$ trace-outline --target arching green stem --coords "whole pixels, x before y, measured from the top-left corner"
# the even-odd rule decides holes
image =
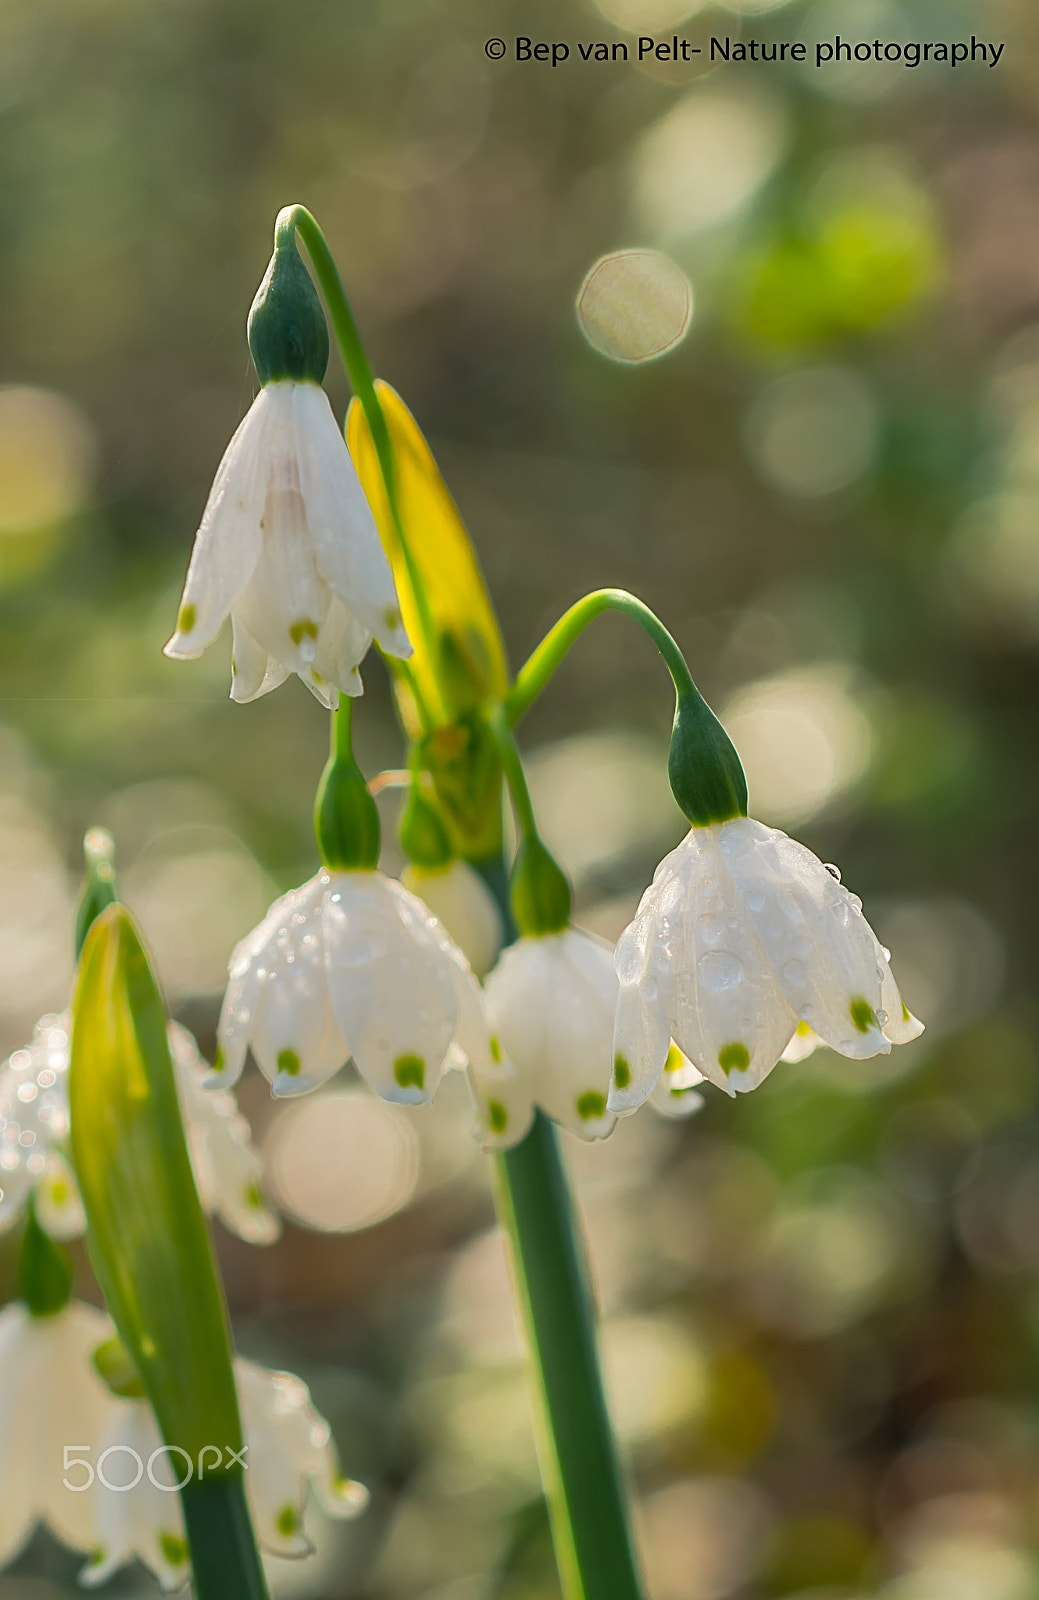
[[[303,242],[322,292],[336,339],[353,389],[364,410],[385,485],[389,507],[414,595],[424,644],[432,660],[435,635],[423,585],[400,514],[395,457],[391,435],[376,391],[374,376],[337,266],[322,230],[313,215],[301,204],[284,207],[276,219],[275,236],[277,242],[293,232]],[[392,670],[397,671],[398,663],[393,661]]]
[[[536,841],[539,837],[528,784],[519,753],[504,706],[499,704],[493,706],[488,715],[488,724],[494,736],[501,758],[504,775],[513,801],[520,830],[525,841]]]
[[[508,721],[513,726],[541,693],[566,654],[590,622],[606,611],[618,611],[635,621],[653,641],[670,671],[678,697],[690,692],[698,695],[683,654],[673,637],[652,610],[636,597],[624,590],[605,588],[591,592],[568,609],[532,653],[518,674],[505,702]]]
[[[522,668],[505,701],[507,720],[513,725],[545,687],[561,660],[589,622],[606,610],[616,610],[636,621],[655,643],[674,681],[676,704],[668,762],[669,780],[677,802],[693,828],[721,823],[747,814],[747,784],[739,757],[729,737],[696,686],[677,642],[646,604],[624,590],[604,589],[592,592],[573,605],[553,627]]]

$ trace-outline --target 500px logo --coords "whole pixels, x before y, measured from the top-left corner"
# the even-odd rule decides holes
[[[128,1492],[136,1487],[145,1475],[155,1488],[168,1492],[177,1492],[196,1476],[196,1464],[187,1451],[177,1446],[159,1446],[146,1460],[129,1445],[117,1443],[106,1448],[98,1455],[96,1466],[90,1461],[91,1447],[87,1445],[64,1445],[62,1485],[72,1492],[87,1492],[96,1483],[113,1492]],[[211,1445],[200,1450],[197,1465],[197,1477],[203,1479],[208,1469],[211,1473],[218,1468],[225,1472],[235,1464],[248,1471],[246,1444],[238,1451]],[[130,1468],[126,1481],[114,1481],[106,1472],[106,1463],[111,1461],[114,1474],[116,1457],[123,1458],[123,1468]],[[166,1457],[167,1473],[156,1476],[155,1465]],[[84,1475],[80,1481],[70,1481],[69,1471],[82,1468]],[[183,1474],[178,1478],[173,1461],[175,1455]]]

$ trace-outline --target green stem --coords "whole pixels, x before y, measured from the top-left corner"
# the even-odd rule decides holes
[[[655,643],[672,677],[678,698],[690,694],[700,699],[682,652],[670,632],[649,608],[636,597],[624,590],[607,588],[591,592],[568,609],[536,648],[520,671],[505,701],[509,724],[515,724],[544,689],[561,661],[588,624],[606,610],[618,611],[635,621]]]
[[[267,1600],[268,1591],[252,1528],[246,1499],[244,1473],[235,1472],[225,1476],[193,1480],[181,1489],[181,1499],[191,1556],[196,1600]]]
[[[628,1507],[605,1401],[597,1347],[595,1309],[582,1237],[556,1131],[550,1120],[538,1110],[530,1133],[516,1146],[495,1156],[496,1198],[500,1222],[508,1239],[514,1277],[536,1381],[539,1419],[539,1450],[562,1588],[566,1600],[641,1600],[642,1591],[633,1547]],[[500,857],[479,865],[511,929],[506,867]]]
[[[352,387],[364,410],[384,482],[389,507],[415,602],[424,643],[431,660],[436,660],[434,648],[435,633],[421,576],[400,516],[395,456],[391,434],[376,390],[374,376],[337,266],[322,230],[313,215],[301,204],[285,207],[279,214],[275,226],[276,241],[280,241],[286,233],[295,233],[304,243],[327,306],[331,322]]]
[[[497,704],[490,709],[487,720],[498,747],[505,779],[512,797],[522,835],[525,840],[537,840],[539,836],[526,776],[515,740],[512,734],[504,706]]]

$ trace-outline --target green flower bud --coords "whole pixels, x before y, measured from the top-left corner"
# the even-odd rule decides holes
[[[739,757],[721,723],[696,689],[691,687],[678,695],[668,765],[670,783],[677,802],[691,824],[700,827],[747,815],[747,783]]]
[[[248,319],[248,340],[253,362],[262,385],[281,380],[322,383],[329,359],[329,338],[325,317],[314,284],[299,254],[293,230],[279,230],[273,256],[253,302]]]
[[[146,1391],[132,1358],[120,1338],[116,1335],[98,1345],[92,1353],[92,1362],[101,1379],[111,1393],[122,1398],[144,1398]]]
[[[418,783],[414,781],[410,787],[407,801],[402,813],[399,826],[399,835],[402,848],[409,861],[422,869],[433,870],[448,867],[453,857],[453,851],[445,824],[436,806],[424,796]]]
[[[510,892],[513,914],[520,934],[527,937],[557,933],[566,928],[569,922],[571,906],[571,893],[568,879],[539,838],[529,838],[521,845],[512,870]]]
[[[381,828],[377,807],[363,774],[352,757],[341,754],[330,756],[321,778],[315,802],[314,824],[319,853],[324,867],[334,871],[372,870],[377,866],[381,840]]]

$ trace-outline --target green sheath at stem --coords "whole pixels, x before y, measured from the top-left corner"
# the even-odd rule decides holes
[[[508,1238],[518,1298],[536,1379],[540,1416],[539,1449],[562,1588],[566,1600],[641,1600],[642,1592],[633,1549],[629,1513],[605,1401],[597,1347],[594,1306],[583,1243],[554,1125],[538,1110],[531,1131],[517,1146],[494,1156],[499,1219]],[[479,866],[509,925],[510,917],[504,862],[494,861]]]
[[[243,1472],[192,1481],[181,1489],[181,1501],[191,1554],[195,1600],[267,1600],[267,1590],[247,1507]]]

